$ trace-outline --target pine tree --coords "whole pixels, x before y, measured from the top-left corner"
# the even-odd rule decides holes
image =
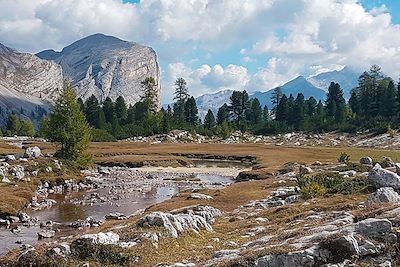
[[[152,77],[147,77],[141,84],[144,90],[144,94],[142,100],[148,107],[149,112],[153,112],[157,111],[157,105],[158,107],[157,98],[157,84],[154,78]]]
[[[282,88],[280,87],[276,87],[278,88],[273,89],[271,97],[272,109],[272,111],[275,115],[276,109],[283,95]]]
[[[125,102],[125,99],[121,96],[119,96],[116,100],[115,105],[115,109],[114,107],[115,112],[115,116],[118,120],[122,121],[126,119],[127,115],[127,106]],[[113,121],[114,119],[114,117],[110,119]]]
[[[261,105],[258,99],[256,98],[255,98],[251,100],[250,108],[247,110],[249,111],[247,114],[247,120],[253,124],[254,125],[260,124],[263,118],[263,111],[261,107]]]
[[[21,120],[21,126],[19,131],[19,135],[25,136],[29,136],[31,137],[35,135],[35,131],[34,126],[31,120],[29,118],[27,119]]]
[[[353,113],[358,114],[360,113],[360,103],[359,98],[357,94],[357,90],[352,90],[351,93],[349,101],[349,105]]]
[[[186,122],[193,126],[196,126],[199,120],[198,115],[198,109],[194,98],[192,95],[185,103],[184,110],[184,114]]]
[[[115,113],[114,104],[110,97],[107,97],[103,103],[103,104],[102,108],[105,116],[106,122],[109,123],[111,122],[113,117]]]
[[[229,108],[227,104],[225,102],[219,109],[217,113],[217,121],[218,125],[222,125],[225,121],[229,121]]]
[[[56,152],[55,156],[66,159],[72,160],[82,164],[88,163],[89,158],[86,152],[91,136],[90,135],[90,129],[84,115],[81,110],[76,98],[75,91],[69,86],[65,86],[64,90],[62,94],[55,104],[54,111],[50,116],[48,136],[51,141],[57,142],[60,146],[59,150]]]
[[[292,114],[294,122],[293,124],[296,130],[300,130],[303,129],[305,118],[305,108],[304,95],[301,93],[299,93],[293,103],[293,114]]]
[[[279,103],[276,108],[275,115],[275,120],[281,122],[287,122],[289,115],[289,110],[288,99],[286,95],[284,94],[280,100]]]
[[[80,110],[83,112],[85,112],[85,105],[83,100],[81,99],[83,98],[78,98],[77,101],[80,107]]]
[[[182,78],[178,78],[175,82],[175,85],[174,100],[177,102],[181,104],[185,103],[189,97],[189,95],[186,81]]]
[[[232,117],[237,127],[239,126],[241,122],[245,119],[245,115],[244,117],[246,111],[249,107],[250,102],[249,101],[249,97],[246,91],[241,92],[239,91],[234,91],[231,96],[230,99],[230,103],[229,110]]]
[[[270,121],[271,117],[270,116],[270,112],[266,104],[263,109],[263,121],[266,122]]]
[[[85,115],[89,125],[95,127],[97,123],[98,117],[99,103],[96,97],[92,94],[85,102]],[[78,101],[80,100],[77,100],[78,105],[80,105]],[[78,107],[81,108],[81,106]]]
[[[9,117],[7,123],[7,135],[11,136],[16,135],[20,132],[21,127],[21,123],[20,119],[16,114],[12,113]]]
[[[335,121],[336,122],[343,122],[343,121],[345,117],[346,103],[343,94],[343,92],[339,84],[337,83],[332,82],[329,87],[326,101],[327,115],[328,116],[332,117]]]
[[[210,108],[205,116],[204,123],[204,128],[208,129],[212,129],[215,125],[215,118],[213,113]]]

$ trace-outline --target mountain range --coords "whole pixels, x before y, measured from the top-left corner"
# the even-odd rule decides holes
[[[65,80],[71,83],[76,90],[78,96],[85,99],[93,94],[102,102],[107,96],[114,100],[119,96],[123,96],[128,104],[134,104],[142,98],[144,92],[141,83],[146,77],[153,77],[157,81],[156,95],[156,101],[160,106],[160,70],[155,52],[152,48],[135,43],[124,41],[114,37],[101,34],[95,34],[77,41],[57,52],[53,50],[43,51],[35,55],[27,53],[21,53],[13,49],[0,44],[0,123],[3,124],[8,115],[12,112],[34,119],[40,120],[44,110],[49,110],[61,92]]]
[[[303,93],[306,99],[312,96],[317,100],[324,100],[331,82],[338,82],[343,90],[345,98],[348,99],[350,95],[351,90],[357,86],[360,73],[357,72],[348,67],[344,67],[343,69],[323,73],[306,78],[302,76],[299,76],[281,86],[283,93],[289,96],[291,93],[295,98],[298,93]],[[209,108],[213,111],[214,115],[216,115],[219,108],[221,106],[225,103],[229,103],[229,99],[234,90],[226,89],[214,93],[201,95],[195,99],[199,110],[199,116],[203,119]],[[257,91],[249,93],[249,98],[258,98],[262,106],[266,105],[269,109],[272,108],[271,98],[274,87],[267,91]]]

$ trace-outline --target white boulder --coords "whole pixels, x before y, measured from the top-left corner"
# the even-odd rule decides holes
[[[377,163],[371,171],[369,172],[368,177],[369,182],[374,186],[378,188],[385,187],[391,187],[395,189],[400,189],[400,176],[395,173],[390,171],[383,168]]]

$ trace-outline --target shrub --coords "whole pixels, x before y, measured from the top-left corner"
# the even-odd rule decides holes
[[[398,131],[396,129],[392,129],[390,125],[389,125],[387,129],[387,132],[390,137],[393,138],[397,135]]]
[[[108,132],[106,130],[102,129],[97,129],[93,128],[91,129],[92,141],[95,142],[111,142],[116,141],[116,138]]]
[[[301,189],[301,193],[303,197],[307,199],[310,198],[321,196],[328,194],[354,194],[362,192],[366,190],[369,186],[368,180],[363,177],[345,178],[341,175],[337,173],[322,173],[311,176],[301,176],[297,178],[298,185]]]
[[[342,152],[339,157],[338,160],[339,163],[345,163],[347,164],[350,160],[350,155],[346,154],[348,153]]]
[[[325,187],[320,184],[319,184],[316,182],[312,182],[303,186],[300,191],[303,198],[308,199],[324,196],[325,195],[327,191]]]

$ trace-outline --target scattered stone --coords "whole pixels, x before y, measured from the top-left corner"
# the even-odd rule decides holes
[[[15,155],[6,155],[5,158],[6,161],[15,161],[16,159]]]
[[[46,172],[49,173],[53,172],[53,170],[51,166],[47,166],[49,167],[46,167]]]
[[[269,255],[259,258],[255,262],[255,267],[277,267],[281,266],[300,267],[311,267],[315,266],[315,262],[314,257],[310,255],[305,251],[300,251],[296,252],[290,252],[286,254]]]
[[[38,233],[38,237],[39,241],[41,239],[51,238],[55,236],[55,231],[53,230],[43,230]]]
[[[393,203],[400,202],[400,195],[391,187],[382,187],[368,197],[367,203],[365,204],[370,205],[378,203]]]
[[[66,243],[63,243],[52,249],[51,248],[50,253],[53,255],[61,257],[66,257],[70,255],[71,253],[70,245]]]
[[[87,234],[82,236],[77,240],[87,240],[95,244],[112,244],[114,245],[118,243],[119,241],[119,235],[112,232],[105,232],[107,233],[99,232],[101,233],[93,234]]]
[[[373,169],[369,172],[368,177],[369,182],[374,186],[378,188],[383,187],[391,187],[395,189],[400,189],[400,176],[395,173],[388,170],[382,168],[380,164],[376,164]]]
[[[360,159],[360,163],[366,165],[372,165],[373,163],[373,161],[371,157],[363,157]]]
[[[108,220],[127,220],[128,218],[127,216],[121,213],[117,212],[115,213],[111,213],[105,216],[105,219]]]
[[[363,235],[367,236],[376,237],[382,237],[390,233],[392,229],[392,223],[387,219],[383,219],[369,218],[364,220],[357,223],[356,227],[356,231]]]
[[[189,195],[188,198],[189,199],[205,200],[211,200],[214,198],[208,195],[197,193],[193,193]]]
[[[301,165],[299,169],[300,173],[303,174],[309,174],[313,172],[313,170],[309,167]]]
[[[37,158],[41,156],[42,156],[42,155],[41,151],[39,147],[35,146],[36,147],[31,147],[27,148],[24,154],[24,157],[29,158]]]
[[[389,157],[383,157],[382,164],[383,166],[388,167],[395,167],[395,162]]]
[[[214,218],[221,215],[221,213],[218,209],[208,206],[200,206],[198,207],[188,208],[185,213],[174,214],[168,213],[158,212],[154,212],[147,215],[140,219],[138,223],[139,227],[153,227],[153,226],[166,228],[165,229],[169,232],[171,236],[178,237],[178,234],[190,229],[192,230],[199,231],[202,227],[208,231],[212,231],[211,225],[214,221]]]

